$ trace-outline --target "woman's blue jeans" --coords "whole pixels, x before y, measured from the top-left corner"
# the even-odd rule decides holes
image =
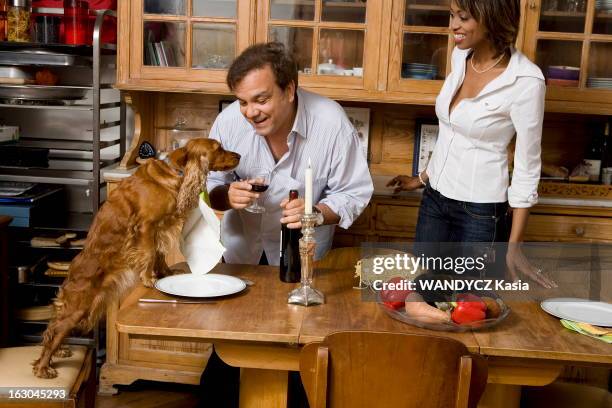
[[[495,244],[508,241],[510,229],[510,217],[508,213],[508,203],[476,203],[459,201],[448,198],[432,188],[428,183],[424,190],[419,212],[416,231],[415,255],[438,256],[472,256],[485,255],[488,261],[487,276],[502,277],[505,267],[505,245]]]

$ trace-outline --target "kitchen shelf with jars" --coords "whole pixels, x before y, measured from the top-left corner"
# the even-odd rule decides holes
[[[125,108],[119,91],[112,88],[116,75],[116,45],[102,42],[107,37],[105,19],[117,15],[111,10],[89,11],[86,2],[66,0],[63,8],[32,8],[29,1],[10,0],[8,9],[3,30],[0,23],[0,55],[0,149],[0,213],[13,216],[10,231],[10,274],[16,277],[11,295],[17,343],[40,343],[42,332],[53,311],[51,303],[66,274],[71,260],[80,250],[94,215],[105,198],[105,186],[99,171],[122,158],[125,151]],[[92,334],[83,337],[75,333],[67,340],[75,344],[100,345],[100,332],[97,327]],[[20,4],[19,21],[11,16],[11,4]]]
[[[599,113],[610,114],[610,104],[612,104],[612,66],[609,61],[612,54],[612,0],[530,0],[527,9],[525,53],[540,66],[547,80],[547,108],[555,110],[566,109],[584,113]]]

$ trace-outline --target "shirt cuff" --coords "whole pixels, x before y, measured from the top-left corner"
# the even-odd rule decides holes
[[[320,204],[324,204],[328,206],[332,211],[340,217],[340,220],[337,225],[344,229],[348,229],[352,224],[355,218],[354,214],[360,214],[360,212],[354,211],[346,201],[340,198],[336,197],[327,197],[318,202]]]
[[[509,206],[513,208],[528,208],[532,207],[538,203],[539,197],[537,190],[532,192],[528,195],[522,194],[518,194],[511,186],[508,191],[508,196]]]

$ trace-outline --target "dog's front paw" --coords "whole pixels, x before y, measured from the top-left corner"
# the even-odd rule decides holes
[[[148,278],[141,278],[141,280],[144,286],[148,288],[153,288],[157,280],[155,277],[152,277]]]
[[[67,358],[72,356],[72,351],[67,347],[63,348],[61,348],[57,350],[56,351],[53,355],[54,357],[63,358]]]
[[[49,379],[56,378],[58,374],[56,369],[53,368],[49,366],[41,366],[37,360],[34,364],[33,368],[33,372],[36,377],[41,378]]]

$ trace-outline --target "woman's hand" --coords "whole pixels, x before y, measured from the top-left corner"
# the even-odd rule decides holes
[[[417,189],[423,187],[422,183],[420,181],[418,176],[410,177],[412,176],[399,175],[394,178],[387,183],[386,187],[394,187],[394,195],[402,191],[412,191]]]
[[[544,288],[549,289],[558,287],[555,281],[543,274],[541,269],[534,267],[525,256],[521,248],[521,243],[509,242],[508,245],[508,250],[506,256],[506,262],[509,273],[513,281],[519,280],[519,274],[529,277],[532,280],[536,282]]]

